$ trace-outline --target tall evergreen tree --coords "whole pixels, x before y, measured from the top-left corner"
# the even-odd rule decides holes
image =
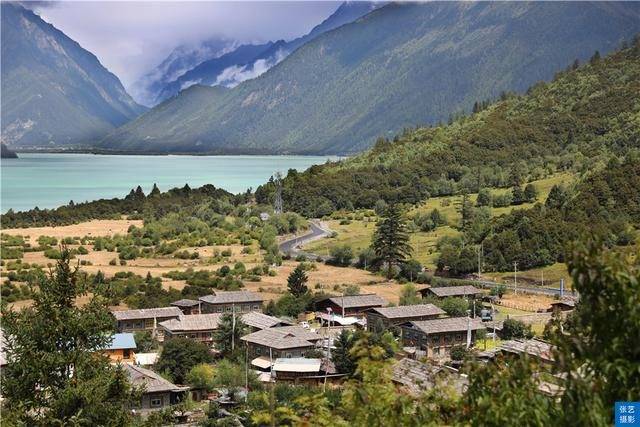
[[[114,323],[105,300],[94,296],[87,305],[80,307],[75,305],[76,298],[87,294],[86,284],[82,282],[77,270],[70,267],[70,252],[64,248],[54,270],[49,276],[40,278],[33,296],[33,306],[16,311],[3,307],[2,313],[4,340],[3,347],[8,363],[3,370],[2,393],[4,400],[3,420],[12,425],[111,425],[116,426],[127,425],[130,421],[125,406],[135,397],[125,372],[119,367],[110,364],[108,358],[101,354],[101,350],[109,346],[112,336]]]
[[[217,349],[226,357],[239,354],[239,349],[241,344],[240,337],[247,334],[249,332],[248,327],[242,320],[240,316],[236,314],[234,319],[232,313],[227,313],[222,316],[219,323],[218,328],[215,332],[214,339],[216,342]]]
[[[308,293],[308,287],[305,285],[308,281],[308,277],[305,272],[303,268],[302,264],[298,264],[298,265],[290,274],[287,279],[287,283],[288,287],[290,293],[296,297],[298,297]]]
[[[392,278],[394,266],[404,262],[411,254],[413,250],[409,243],[409,236],[406,229],[406,223],[398,206],[396,205],[390,205],[386,210],[383,218],[378,223],[373,238],[372,245],[377,258],[386,264],[387,274],[387,278]]]

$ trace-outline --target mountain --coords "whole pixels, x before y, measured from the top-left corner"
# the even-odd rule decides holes
[[[447,125],[407,129],[391,141],[382,138],[370,150],[342,161],[315,166],[302,173],[290,172],[283,182],[283,197],[285,208],[312,217],[321,217],[338,209],[373,208],[378,201],[415,204],[431,197],[476,193],[482,188],[510,187],[517,176],[519,181],[528,182],[555,171],[574,170],[585,174],[596,169],[604,169],[612,156],[633,158],[640,165],[637,151],[640,146],[640,36],[637,36],[631,46],[604,58],[595,55],[583,66],[557,73],[553,82],[535,84],[523,95],[507,95],[495,103],[478,105],[474,114],[461,117]],[[271,203],[276,186],[271,182],[256,189],[257,203]],[[633,216],[640,219],[640,197],[628,198],[624,209],[634,208]],[[598,214],[598,208],[576,209],[574,216]],[[610,194],[597,195],[605,206]],[[629,188],[618,187],[618,193],[626,192]]]
[[[165,86],[169,84],[182,75],[204,61],[221,56],[234,49],[236,43],[230,40],[222,38],[212,38],[202,42],[193,44],[184,44],[177,47],[157,66],[152,70],[138,79],[129,89],[129,91],[135,100],[143,105],[152,106],[157,104],[156,99]]]
[[[210,85],[222,85],[228,87],[233,87],[243,81],[257,77],[281,61],[292,52],[309,41],[324,33],[356,20],[382,5],[382,3],[368,2],[344,2],[326,19],[321,23],[313,28],[308,34],[290,41],[280,40],[261,45],[245,45],[238,47],[237,51],[231,51],[225,55],[207,60],[165,85],[158,95],[155,101],[156,104],[176,95],[182,90],[195,84]]]
[[[1,6],[2,16],[2,63],[1,78],[2,100],[2,142],[12,146],[55,146],[73,144],[88,144],[102,138],[107,132],[137,116],[145,110],[128,95],[118,78],[101,65],[97,58],[63,33],[44,21],[39,16],[17,4],[3,2]]]
[[[640,30],[640,3],[520,2],[429,2],[388,4],[351,23],[325,33],[305,44],[267,72],[190,108],[191,114],[177,113],[169,127],[159,112],[173,107],[162,105],[112,133],[99,145],[103,148],[135,151],[221,153],[354,153],[370,147],[377,137],[391,135],[404,128],[446,120],[453,112],[470,110],[474,102],[495,97],[505,90],[523,91],[534,82],[551,78],[556,70],[564,68],[576,58],[586,59],[595,51],[608,52]],[[191,93],[178,95],[186,104]]]

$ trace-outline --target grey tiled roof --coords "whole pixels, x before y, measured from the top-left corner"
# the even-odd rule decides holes
[[[144,391],[147,393],[153,393],[171,391],[178,392],[187,390],[190,388],[178,386],[168,381],[158,374],[150,370],[137,366],[129,364],[122,364],[129,377],[131,383],[135,386],[144,386]]]
[[[242,320],[245,324],[254,328],[263,329],[270,328],[278,325],[287,323],[278,318],[271,316],[258,312],[251,312],[241,315]]]
[[[200,300],[207,303],[216,304],[246,303],[257,302],[261,302],[265,299],[257,293],[249,291],[218,291],[213,294],[200,297]]]
[[[281,349],[307,347],[314,347],[314,341],[321,339],[320,335],[305,330],[299,327],[292,326],[290,327],[282,327],[265,329],[243,336],[240,340],[260,345],[277,349]]]
[[[162,322],[158,325],[171,332],[200,331],[214,330],[217,329],[223,314],[221,313],[214,313],[212,314],[203,314],[183,315],[178,318],[180,319],[173,319]]]
[[[389,319],[408,318],[426,316],[433,316],[445,314],[445,311],[432,304],[421,304],[417,305],[412,305],[392,307],[371,308],[369,311],[375,312]]]
[[[502,342],[499,348],[502,351],[519,354],[526,353],[532,356],[548,361],[554,361],[553,348],[554,348],[550,343],[535,339],[530,339],[528,340],[510,340]]]
[[[156,317],[157,318],[178,317],[183,314],[180,309],[176,307],[162,307],[160,308],[138,309],[130,310],[112,311],[112,313],[118,321],[125,320],[136,320],[147,319]]]
[[[384,306],[388,305],[388,302],[376,294],[363,294],[361,295],[350,295],[331,297],[326,299],[339,306],[346,308],[367,307]]]
[[[472,295],[483,293],[483,291],[473,286],[467,285],[462,286],[453,286],[435,287],[427,288],[424,290],[432,293],[439,297],[455,296],[459,296]]]
[[[484,329],[485,327],[479,318],[471,319],[465,317],[453,317],[449,318],[446,318],[427,320],[409,322],[412,327],[416,328],[428,334],[432,334],[450,332],[466,331],[468,326],[468,322],[470,319],[470,326],[472,330]]]
[[[198,301],[190,299],[182,299],[175,301],[170,304],[171,306],[182,307],[191,307],[196,306],[200,303]]]
[[[426,390],[433,388],[436,384],[438,375],[449,375],[454,377],[448,382],[458,389],[458,385],[460,378],[457,370],[446,366],[440,366],[433,364],[425,363],[412,359],[404,358],[393,364],[392,377],[393,381],[405,387],[412,395],[419,395]]]

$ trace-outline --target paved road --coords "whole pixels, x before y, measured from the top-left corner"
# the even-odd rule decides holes
[[[308,253],[301,250],[301,246],[329,235],[333,232],[324,223],[318,220],[310,220],[310,230],[307,234],[288,239],[279,244],[279,249],[283,254],[287,254],[293,257],[303,254],[304,255],[311,259],[320,259],[321,257],[315,254]]]

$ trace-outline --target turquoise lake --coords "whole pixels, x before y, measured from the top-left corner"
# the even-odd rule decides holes
[[[3,213],[10,209],[17,211],[39,208],[52,208],[66,204],[72,199],[75,203],[103,198],[124,197],[133,188],[140,184],[147,194],[155,182],[163,192],[174,187],[180,187],[187,183],[193,188],[206,184],[211,184],[234,193],[244,192],[265,182],[276,172],[286,173],[289,168],[302,171],[315,164],[319,164],[338,158],[323,156],[157,156],[19,153],[19,159],[1,159],[1,191],[0,208]]]

